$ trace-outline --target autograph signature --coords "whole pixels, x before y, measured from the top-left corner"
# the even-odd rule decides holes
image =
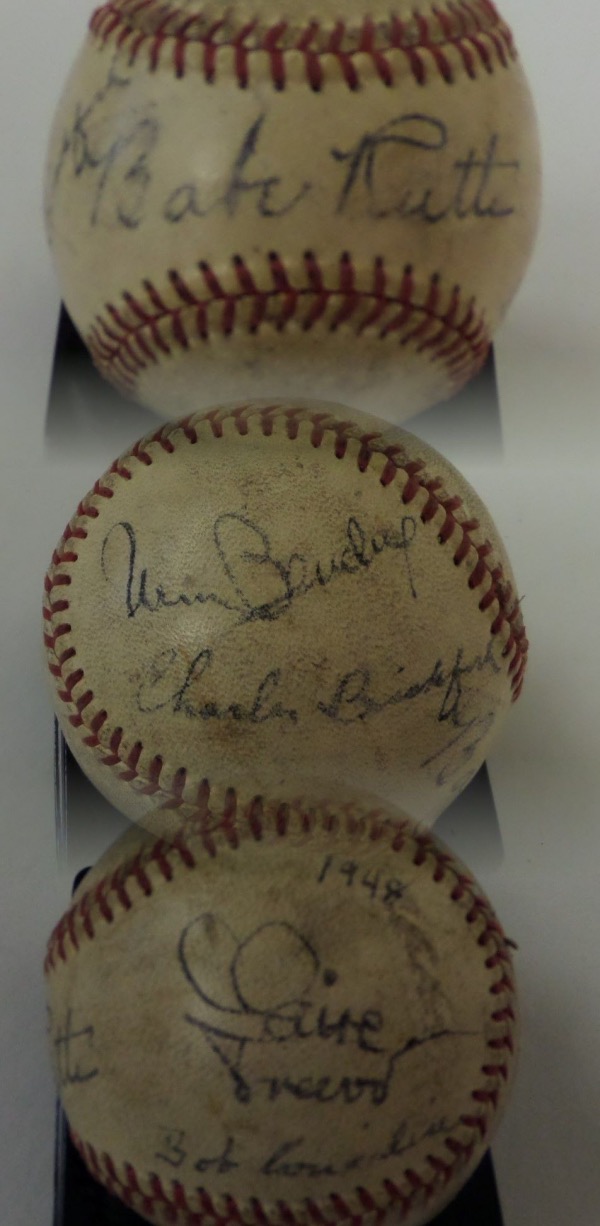
[[[315,589],[325,589],[343,576],[368,573],[382,554],[395,553],[402,559],[411,596],[417,599],[409,554],[417,533],[417,519],[404,515],[398,525],[370,533],[356,516],[350,516],[343,531],[339,551],[324,560],[312,558],[297,551],[278,557],[267,530],[240,512],[225,512],[217,517],[212,528],[212,538],[218,561],[216,574],[222,585],[222,591],[192,591],[170,590],[162,578],[150,577],[148,567],[140,563],[137,533],[132,523],[121,521],[112,526],[102,545],[101,565],[104,578],[111,582],[125,571],[124,604],[128,619],[177,607],[210,604],[234,614],[238,625],[257,620],[273,621],[289,610],[294,601]]]
[[[317,716],[340,726],[367,722],[390,710],[438,692],[440,700],[434,718],[455,730],[451,740],[422,764],[437,769],[440,786],[448,781],[447,770],[456,771],[456,754],[447,768],[443,757],[458,748],[461,765],[465,767],[495,720],[495,710],[474,714],[469,708],[469,686],[480,674],[501,672],[491,638],[485,651],[468,654],[460,644],[449,661],[436,655],[420,676],[408,675],[406,663],[388,664],[383,677],[366,663],[330,677],[322,669],[314,693],[295,697],[294,670],[275,666],[258,672],[243,698],[234,694],[229,701],[218,684],[218,661],[215,647],[199,642],[193,654],[179,644],[168,647],[144,664],[136,689],[137,708],[144,715],[168,709],[191,720],[262,724],[273,720],[296,725],[304,718]],[[366,576],[384,555],[395,557],[401,565],[409,600],[419,600],[411,554],[417,536],[418,520],[406,514],[397,524],[370,531],[356,515],[349,517],[340,535],[340,545],[334,554],[321,558],[301,552],[279,553],[266,529],[242,512],[226,512],[217,517],[210,531],[216,560],[214,586],[203,591],[172,586],[143,562],[135,527],[128,521],[118,521],[105,536],[100,554],[103,578],[120,592],[125,616],[132,621],[164,614],[173,609],[212,606],[223,610],[229,619],[228,633],[253,622],[275,622],[310,592],[324,591],[347,576]]]
[[[312,693],[295,702],[289,698],[293,693],[293,667],[287,672],[279,667],[268,670],[257,682],[246,700],[219,701],[209,696],[217,673],[214,649],[202,647],[190,662],[182,648],[167,648],[145,665],[135,696],[141,715],[168,709],[191,720],[213,721],[232,720],[238,723],[263,724],[274,719],[297,724],[305,717],[320,716],[340,726],[364,723],[393,708],[416,701],[431,692],[440,691],[440,701],[434,716],[438,723],[449,725],[457,731],[450,742],[423,763],[429,765],[453,746],[472,735],[471,752],[493,724],[496,712],[492,710],[476,716],[469,712],[469,693],[464,686],[464,678],[486,672],[497,673],[501,670],[494,656],[494,647],[491,639],[486,652],[465,659],[464,648],[458,647],[450,666],[439,657],[421,678],[390,687],[389,676],[402,678],[406,666],[389,667],[383,680],[367,667],[351,670],[336,678],[324,698]]]
[[[243,1147],[239,1137],[228,1136],[220,1152],[209,1156],[195,1157],[185,1131],[169,1127],[162,1130],[155,1158],[173,1169],[179,1169],[191,1162],[194,1170],[201,1174],[224,1175],[246,1166],[257,1169],[262,1175],[273,1177],[296,1178],[300,1177],[319,1178],[343,1175],[399,1158],[415,1148],[422,1142],[450,1135],[458,1126],[461,1120],[450,1121],[447,1116],[439,1116],[423,1127],[414,1126],[408,1118],[401,1119],[379,1150],[368,1152],[361,1150],[333,1161],[320,1152],[318,1157],[311,1154],[315,1147],[313,1139],[302,1135],[284,1139],[265,1158],[261,1155],[244,1160]]]
[[[90,1024],[76,1023],[73,1009],[69,1008],[66,1012],[63,1020],[59,1022],[51,1010],[48,1010],[50,1039],[55,1055],[58,1084],[63,1089],[68,1087],[86,1084],[96,1079],[100,1073],[96,1063],[94,1050],[95,1038],[95,1027]]]
[[[271,150],[280,146],[270,138],[274,113],[260,108],[246,129],[242,131],[215,190],[193,176],[172,184],[164,194],[155,167],[169,136],[154,104],[136,105],[133,74],[115,56],[103,85],[85,103],[78,101],[63,132],[49,184],[46,215],[51,222],[55,192],[69,171],[73,179],[89,182],[89,226],[136,228],[158,218],[171,227],[221,213],[232,219],[246,208],[268,221],[297,212],[304,202],[318,194],[326,211],[379,221],[389,218],[419,220],[430,227],[448,221],[501,221],[515,213],[514,194],[521,166],[519,160],[505,156],[501,133],[493,130],[481,147],[460,148],[463,140],[440,116],[419,111],[401,113],[373,130],[358,132],[356,141],[343,150],[315,134],[305,172],[300,169],[300,155],[292,159],[293,171],[274,162]]]
[[[261,1097],[270,1102],[288,1098],[322,1105],[335,1102],[346,1108],[362,1101],[378,1108],[388,1100],[399,1063],[418,1048],[464,1033],[442,1026],[406,1038],[399,1046],[389,1046],[385,1039],[386,1020],[380,1008],[357,1006],[344,999],[340,977],[335,968],[324,965],[313,943],[297,928],[289,922],[265,922],[240,939],[221,916],[209,911],[198,916],[183,930],[177,951],[181,969],[201,1005],[200,1012],[187,1012],[184,1020],[200,1031],[211,1052],[226,1071],[235,1098],[246,1105]],[[352,1072],[348,1072],[348,1059],[343,1060],[343,1070],[336,1071],[336,1060],[346,1049],[352,1049]],[[337,1003],[333,1008],[323,998],[334,989]],[[259,1051],[263,1052],[255,1067],[253,1057]]]
[[[47,225],[51,227],[55,195],[61,181],[69,169],[73,178],[91,182],[88,222],[92,228],[101,225],[134,230],[140,227],[146,217],[146,200],[152,180],[151,158],[158,145],[161,132],[157,104],[149,104],[143,111],[132,105],[127,113],[127,122],[116,125],[110,114],[113,107],[118,111],[127,106],[128,93],[132,79],[111,66],[106,82],[92,97],[86,105],[76,104],[71,127],[63,133],[59,151],[51,176],[45,206]],[[102,114],[105,102],[109,108]]]

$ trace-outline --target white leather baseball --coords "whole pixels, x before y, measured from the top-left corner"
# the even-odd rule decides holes
[[[351,1222],[358,1226],[388,1221],[418,1226],[431,1220],[456,1194],[485,1153],[508,1099],[517,1045],[517,1008],[509,945],[491,906],[470,874],[437,840],[392,815],[331,803],[309,811],[268,804],[233,823],[185,824],[169,843],[136,828],[116,844],[81,883],[72,907],[50,937],[46,963],[52,1055],[56,1077],[75,1143],[93,1175],[150,1222],[176,1224],[233,1221],[249,1226]]]
[[[101,371],[122,390],[169,416],[245,396],[311,395],[345,401],[398,421],[449,395],[477,371],[528,263],[539,212],[539,159],[533,106],[510,30],[489,0],[365,4],[363,0],[190,0],[111,0],[96,11],[59,106],[51,134],[45,193],[47,227],[67,307]]]
[[[491,518],[473,489],[441,455],[412,435],[372,417],[327,404],[305,402],[217,409],[169,424],[137,443],[96,483],[65,530],[46,579],[45,630],[55,709],[70,747],[89,777],[121,811],[137,821],[161,801],[211,799],[220,807],[228,794],[243,802],[265,792],[289,800],[298,795],[319,799],[335,778],[337,794],[362,792],[397,803],[420,820],[433,820],[477,771],[521,686],[528,648],[509,561]]]

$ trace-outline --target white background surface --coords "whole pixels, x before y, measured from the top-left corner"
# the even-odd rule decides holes
[[[507,1226],[596,1226],[600,1218],[600,827],[598,775],[600,712],[598,469],[600,458],[600,244],[597,233],[600,190],[598,54],[600,23],[597,6],[586,0],[569,15],[557,0],[505,0],[501,10],[512,25],[537,103],[543,139],[545,199],[541,232],[531,269],[496,343],[504,445],[502,455],[478,455],[460,438],[450,455],[486,500],[502,532],[525,598],[524,608],[532,650],[528,681],[489,764],[504,846],[503,862],[488,862],[476,844],[457,831],[455,846],[479,876],[520,949],[518,963],[526,1029],[518,1085],[494,1149]],[[80,0],[48,0],[42,5],[11,5],[1,0],[0,85],[2,148],[0,190],[0,530],[2,535],[0,731],[1,735],[0,1034],[1,1217],[6,1226],[40,1226],[51,1221],[53,1094],[45,1046],[45,1017],[41,965],[45,939],[68,899],[68,879],[57,870],[54,842],[51,719],[39,644],[41,580],[56,540],[79,498],[119,450],[141,432],[132,423],[65,454],[45,446],[44,422],[59,295],[41,227],[41,177],[48,126],[60,88],[84,30],[88,9]]]

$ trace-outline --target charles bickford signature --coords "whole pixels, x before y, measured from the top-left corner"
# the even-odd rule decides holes
[[[388,1102],[402,1062],[419,1048],[442,1043],[450,1037],[471,1037],[473,1033],[441,1024],[408,1035],[399,1043],[390,1040],[389,1031],[398,1032],[398,1008],[392,1021],[377,1004],[356,1000],[362,986],[355,981],[348,990],[338,970],[324,961],[312,940],[294,924],[281,920],[266,921],[240,936],[218,912],[206,912],[196,917],[182,932],[178,947],[179,965],[196,998],[196,1007],[185,1012],[185,1021],[198,1031],[211,1055],[225,1073],[230,1092],[238,1103],[248,1105],[259,1102],[310,1101],[319,1107],[336,1102],[339,1109],[350,1109],[360,1103],[378,1109]]]
[[[177,226],[188,219],[202,220],[217,212],[233,218],[245,207],[267,221],[294,213],[317,192],[322,199],[325,184],[332,183],[328,206],[332,216],[366,217],[375,222],[389,218],[421,222],[429,228],[445,223],[501,222],[514,214],[520,162],[505,155],[501,133],[495,130],[483,136],[479,147],[467,147],[441,116],[422,111],[401,112],[372,130],[357,130],[356,141],[342,148],[334,144],[318,149],[318,132],[311,146],[310,177],[295,169],[273,164],[265,175],[265,161],[273,144],[270,137],[272,112],[259,109],[236,142],[222,183],[212,192],[194,178],[163,185],[155,164],[167,135],[156,103],[137,105],[130,99],[133,76],[115,58],[103,83],[87,102],[78,101],[60,139],[58,153],[50,172],[46,205],[49,224],[52,220],[55,192],[66,175],[89,184],[89,226],[135,230],[158,216],[166,225]]]

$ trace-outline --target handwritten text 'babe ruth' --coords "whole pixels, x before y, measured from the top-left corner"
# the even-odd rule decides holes
[[[297,212],[318,193],[322,205],[332,216],[420,222],[430,227],[447,222],[500,221],[514,214],[520,161],[506,155],[501,134],[495,130],[483,135],[481,147],[461,147],[461,139],[441,116],[416,110],[398,114],[373,130],[357,131],[355,142],[318,148],[318,131],[310,147],[310,173],[270,165],[270,113],[260,109],[233,145],[231,160],[224,178],[217,187],[208,187],[192,177],[160,188],[155,169],[166,136],[157,104],[126,107],[131,77],[111,66],[106,82],[88,102],[77,105],[69,127],[65,129],[51,173],[47,209],[50,223],[55,192],[66,175],[90,182],[88,225],[137,229],[156,219],[174,227],[190,219],[204,219],[219,212],[232,218],[245,209],[270,220]],[[115,103],[120,109],[118,131],[109,118]]]

